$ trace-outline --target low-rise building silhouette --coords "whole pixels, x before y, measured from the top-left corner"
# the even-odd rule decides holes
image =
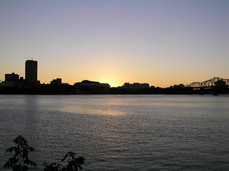
[[[62,84],[62,79],[60,78],[55,78],[57,79],[53,79],[50,83],[50,85],[59,86]]]
[[[19,79],[19,75],[14,73],[10,73],[12,74],[5,74],[5,81],[2,82],[0,86],[1,87],[18,87],[16,88],[20,87],[23,87],[24,80],[23,77],[20,77]]]
[[[105,93],[109,91],[110,87],[110,85],[106,83],[101,83],[94,81],[84,80],[84,81],[76,83],[73,85],[76,87],[77,91],[83,93],[81,92],[86,93]]]
[[[124,83],[124,85],[120,88],[132,90],[136,90],[150,88],[149,84],[147,83],[134,83],[132,84],[128,83]]]
[[[10,73],[12,74],[5,74],[5,82],[10,81],[14,82],[18,82],[19,80],[19,75],[14,73]]]

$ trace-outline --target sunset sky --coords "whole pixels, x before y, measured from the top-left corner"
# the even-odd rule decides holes
[[[178,83],[188,84],[194,81],[203,81],[216,76],[229,79],[229,0],[40,0],[36,1],[28,0],[0,0],[0,80],[4,81],[4,74],[14,72],[24,77],[25,61],[32,58],[38,61],[38,79],[43,83],[47,83],[56,78],[62,78],[63,82],[72,84],[86,79],[108,83],[115,87],[127,82],[134,82],[147,83],[151,85],[165,87]]]

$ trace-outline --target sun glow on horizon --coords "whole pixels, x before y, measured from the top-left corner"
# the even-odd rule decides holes
[[[101,83],[107,83],[112,87],[116,87],[121,86],[120,83],[119,84],[116,80],[110,79],[102,79],[98,81]]]

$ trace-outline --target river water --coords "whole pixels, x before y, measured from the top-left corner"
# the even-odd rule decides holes
[[[229,170],[229,95],[222,96],[174,95],[55,95],[51,96],[45,95],[0,95],[0,170],[2,170],[4,164],[10,156],[5,154],[5,149],[13,145],[12,140],[20,134],[27,139],[30,145],[37,150],[31,154],[31,158],[38,164],[37,168],[32,170],[42,170],[42,163],[46,161],[50,163],[60,161],[68,151],[76,152],[77,156],[83,156],[87,159],[83,170],[143,170]]]

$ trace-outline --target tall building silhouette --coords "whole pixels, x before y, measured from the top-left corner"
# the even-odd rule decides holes
[[[27,60],[25,63],[25,79],[27,82],[36,83],[37,83],[37,61],[31,60]]]

